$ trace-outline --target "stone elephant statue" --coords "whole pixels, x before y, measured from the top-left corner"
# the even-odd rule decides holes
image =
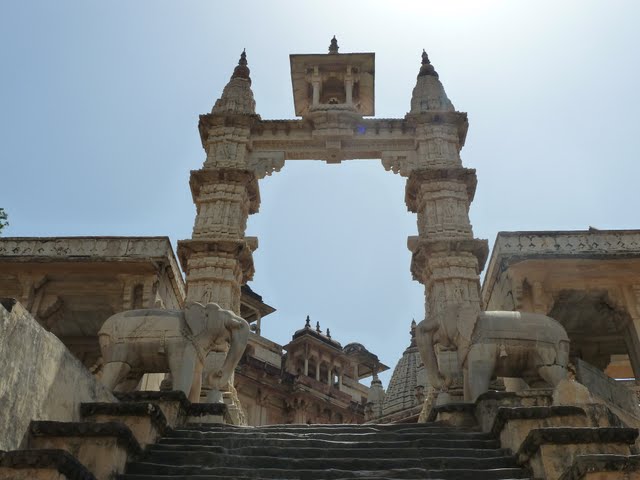
[[[569,358],[569,339],[563,326],[554,319],[541,314],[501,311],[490,311],[478,313],[452,307],[447,313],[424,320],[416,328],[416,340],[427,374],[429,382],[434,388],[444,388],[452,381],[441,373],[437,360],[436,345],[446,350],[457,349],[457,366],[462,370],[464,381],[464,401],[474,402],[480,394],[488,391],[490,382],[495,377],[522,378],[527,384],[539,378],[555,386],[566,377]]]
[[[193,302],[186,305],[184,310],[147,309],[126,311],[113,315],[105,321],[98,334],[104,365],[101,380],[108,388],[113,389],[127,377],[141,378],[144,373],[172,373],[173,389],[183,391],[192,403],[199,403],[202,380],[203,365],[210,351],[225,352],[226,356],[216,375],[222,384],[230,378],[246,347],[249,333],[249,326],[246,321],[232,312],[223,309],[213,302],[206,305]]]

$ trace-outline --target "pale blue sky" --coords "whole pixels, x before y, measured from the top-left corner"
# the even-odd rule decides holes
[[[293,118],[289,53],[325,53],[332,35],[337,35],[342,52],[376,52],[376,116],[401,118],[408,110],[422,48],[426,48],[455,107],[469,113],[470,129],[463,155],[464,165],[477,169],[479,184],[471,215],[476,235],[492,243],[499,230],[640,228],[639,203],[640,1],[588,1],[282,1],[17,1],[1,0],[0,11],[0,204],[11,216],[5,236],[106,235],[168,235],[173,242],[190,237],[195,213],[188,187],[189,171],[200,167],[204,159],[197,130],[198,115],[209,111],[225,85],[242,49],[246,47],[258,112],[264,119]],[[410,278],[406,237],[417,231],[414,215],[405,212],[404,179],[384,170],[378,160],[329,165],[319,162],[288,162],[283,171],[261,182],[261,213],[250,218],[248,234],[260,237],[253,288],[279,311],[264,320],[263,334],[285,344],[295,329],[302,327],[307,313],[344,344],[359,340],[392,367],[408,343],[409,322],[423,317],[423,288]]]

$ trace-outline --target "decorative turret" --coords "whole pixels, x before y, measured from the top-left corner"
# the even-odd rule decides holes
[[[417,78],[417,82],[412,94],[410,114],[418,114],[433,111],[454,111],[455,109],[453,105],[447,96],[443,86],[439,79],[438,74],[429,60],[427,53],[423,49],[422,58],[422,64]]]
[[[238,64],[235,68],[230,80],[224,89],[222,95],[216,102],[212,110],[212,114],[238,114],[255,115],[255,102],[251,86],[250,71],[247,65],[246,53],[243,49]]]
[[[329,49],[329,53],[332,54],[338,54],[339,47],[335,35],[334,35],[330,43]]]
[[[374,373],[367,399],[367,403],[365,407],[365,420],[370,421],[381,417],[385,395],[385,391],[380,380],[379,379],[377,373]]]

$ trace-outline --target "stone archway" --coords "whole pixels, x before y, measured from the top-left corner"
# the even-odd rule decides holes
[[[206,158],[202,169],[191,172],[190,185],[197,212],[192,238],[178,243],[178,254],[187,279],[187,301],[217,302],[224,308],[240,313],[240,287],[254,277],[252,253],[258,246],[257,238],[245,236],[248,215],[256,213],[260,205],[259,180],[281,169],[286,162],[312,159],[335,163],[356,159],[380,159],[385,169],[407,178],[405,201],[409,210],[417,214],[418,235],[409,238],[408,245],[412,253],[411,271],[414,279],[425,285],[425,315],[436,315],[453,306],[463,306],[466,311],[479,312],[481,308],[479,276],[487,257],[488,248],[486,240],[474,239],[468,213],[477,182],[474,170],[462,167],[460,151],[464,144],[468,127],[467,114],[455,111],[425,51],[411,99],[409,113],[402,118],[384,119],[366,118],[374,115],[374,53],[339,54],[335,41],[328,54],[290,55],[293,92],[297,120],[264,120],[256,114],[249,69],[244,51],[229,82],[210,113],[200,117],[199,130]]]

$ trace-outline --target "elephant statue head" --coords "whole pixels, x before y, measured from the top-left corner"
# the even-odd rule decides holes
[[[242,318],[228,310],[224,310],[214,303],[210,303],[205,306],[207,327],[213,338],[213,346],[212,351],[217,352],[226,351],[226,355],[223,363],[219,368],[214,368],[213,371],[205,372],[212,387],[220,389],[225,387],[229,382],[234,371],[243,354],[247,344],[250,329],[248,323]]]
[[[446,378],[438,366],[436,351],[436,346],[445,349],[458,351],[459,368],[461,367],[471,345],[473,332],[480,312],[474,307],[461,304],[454,304],[446,307],[441,311],[428,317],[416,326],[416,342],[422,358],[430,385],[437,389],[446,388],[452,382],[452,378]]]

